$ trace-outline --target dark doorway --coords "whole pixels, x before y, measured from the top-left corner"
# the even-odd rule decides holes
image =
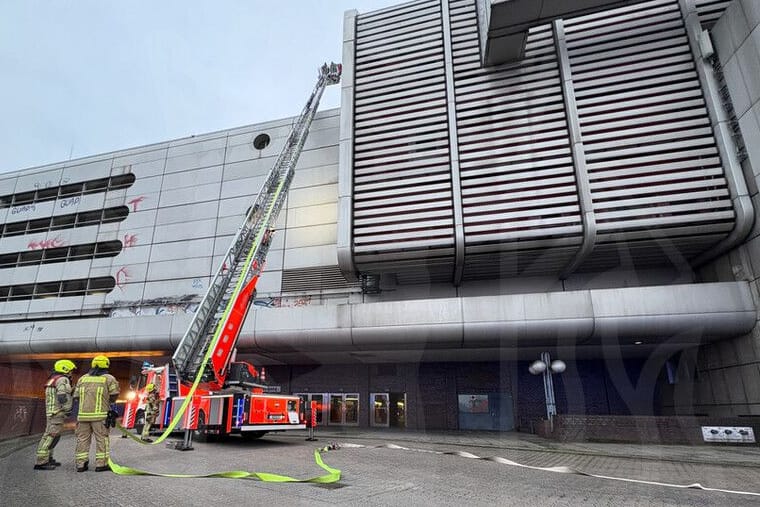
[[[406,426],[406,393],[397,393],[391,392],[389,395],[389,427],[404,429]]]

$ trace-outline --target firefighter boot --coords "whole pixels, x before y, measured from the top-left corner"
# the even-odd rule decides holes
[[[56,467],[53,463],[49,462],[48,463],[40,464],[35,464],[34,466],[34,470],[54,470],[57,468]]]

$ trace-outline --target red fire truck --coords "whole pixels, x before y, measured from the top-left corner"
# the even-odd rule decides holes
[[[246,438],[257,438],[270,431],[306,428],[299,397],[279,394],[279,387],[267,384],[265,368],[258,369],[249,363],[235,361],[235,345],[255,294],[255,287],[261,273],[274,231],[274,225],[288,191],[296,165],[325,87],[340,81],[341,65],[332,63],[321,66],[316,85],[274,164],[232,242],[196,312],[188,329],[173,354],[171,364],[160,366],[145,364],[124,407],[122,426],[128,429],[141,427],[144,419],[145,386],[151,382],[159,389],[161,404],[156,426],[166,432],[176,429],[185,430],[185,443],[180,448],[191,449],[192,437],[239,434]]]
[[[267,384],[264,367],[259,370],[246,362],[231,362],[225,388],[216,391],[204,386],[196,389],[187,408],[182,415],[177,429],[193,430],[195,439],[205,441],[209,436],[238,434],[247,439],[257,439],[267,432],[306,428],[299,397],[276,394],[280,387]],[[164,430],[177,415],[191,386],[177,381],[177,376],[171,365],[156,366],[144,364],[140,376],[134,379],[133,390],[129,392],[121,424],[128,429],[134,428],[140,431],[144,422],[145,388],[146,384],[154,384],[158,390],[161,401],[159,413],[155,424],[156,430]]]

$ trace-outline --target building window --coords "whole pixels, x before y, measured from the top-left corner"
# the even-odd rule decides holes
[[[58,297],[80,296],[109,293],[115,286],[115,278],[110,277],[102,277],[86,279],[41,282],[33,284],[27,284],[7,286],[0,286],[0,302]]]
[[[90,259],[115,256],[122,251],[122,242],[114,239],[113,241],[67,246],[62,247],[28,250],[0,255],[0,269],[31,265],[37,265],[79,260],[86,260]]]
[[[30,191],[0,196],[0,209],[43,202],[65,197],[70,197],[126,188],[130,187],[136,180],[134,173],[128,173],[93,180]]]
[[[126,206],[118,206],[120,207],[107,208],[100,210],[88,211],[77,213],[27,221],[6,223],[2,227],[2,237],[14,236],[34,232],[36,233],[71,228],[82,227],[97,224],[102,224],[123,221],[127,216],[130,209]]]

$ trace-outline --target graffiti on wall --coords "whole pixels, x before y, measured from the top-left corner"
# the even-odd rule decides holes
[[[198,295],[194,294],[177,297],[150,300],[128,301],[115,301],[111,306],[110,317],[128,317],[148,315],[160,315],[191,314],[195,313],[199,306]],[[297,307],[309,306],[312,302],[311,295],[302,297],[273,297],[254,299],[254,305],[262,307],[274,308]]]
[[[72,197],[59,200],[58,204],[59,208],[64,209],[68,207],[74,206],[78,205],[81,201],[81,197],[79,196],[74,196],[76,197]]]
[[[25,204],[23,205],[15,206],[11,208],[11,215],[15,215],[17,214],[24,213],[37,210],[36,209],[36,205],[34,204]]]
[[[41,249],[56,248],[66,246],[66,243],[59,237],[55,237],[55,238],[38,241],[30,241],[26,247],[30,250],[36,250]]]
[[[138,211],[138,205],[143,202],[146,198],[143,196],[139,196],[127,201],[127,205],[128,204],[132,206],[132,211],[134,212]]]
[[[311,305],[311,296],[310,296],[294,297],[278,297],[258,298],[254,300],[253,304],[257,306],[274,308],[272,307],[301,307]]]
[[[200,304],[197,300],[198,295],[186,295],[180,297],[133,301],[117,301],[113,303],[110,313],[110,317],[129,317],[147,315],[159,315],[194,314]]]
[[[115,283],[118,288],[123,291],[126,284],[130,280],[130,275],[128,270],[126,266],[123,266],[116,272],[114,277],[115,279]]]
[[[123,248],[128,248],[133,246],[137,244],[137,234],[125,234],[124,237],[123,244]]]

